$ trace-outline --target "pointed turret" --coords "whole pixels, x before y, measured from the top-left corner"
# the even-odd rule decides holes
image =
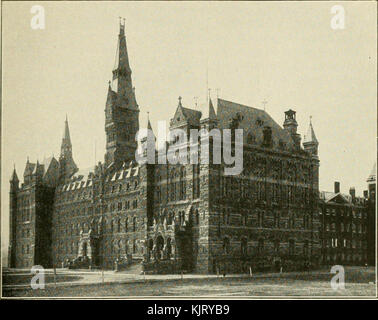
[[[318,140],[317,140],[312,124],[311,119],[310,117],[310,122],[309,127],[307,133],[304,137],[303,143],[314,143],[318,144]]]
[[[377,182],[376,181],[376,163],[374,163],[374,165],[367,180],[368,184],[373,183]]]
[[[15,166],[10,180],[11,187],[11,191],[15,191],[18,190],[19,185],[19,181],[16,171]]]
[[[68,178],[77,171],[77,167],[73,159],[72,152],[72,144],[71,142],[69,128],[67,115],[66,117],[64,131],[62,140],[61,149],[61,153],[59,158],[60,168],[60,175],[62,179],[64,179]]]
[[[202,118],[203,120],[208,119],[213,120],[217,120],[217,118],[213,103],[210,97],[209,98],[208,104],[203,107],[202,108],[204,112],[203,113]]]
[[[147,129],[148,129],[150,133],[152,133],[153,136],[155,141],[156,141],[156,137],[154,133],[149,119],[148,118]]]
[[[135,137],[139,129],[139,108],[135,96],[135,91],[132,85],[131,70],[129,63],[125,33],[125,22],[123,18],[123,24],[120,20],[120,31],[119,31],[115,65],[113,71],[112,83],[109,83],[105,112],[106,147],[105,162],[105,168],[118,168],[123,162],[135,159],[135,152],[137,148]]]
[[[204,113],[201,120],[201,124],[202,128],[204,128],[208,130],[210,130],[216,127],[218,119],[217,115],[216,114],[212,100],[209,95],[209,101],[207,106],[205,106],[204,111]]]
[[[313,117],[310,117],[310,121],[309,126],[307,133],[304,137],[303,146],[305,150],[306,151],[315,156],[317,156],[318,152],[318,147],[319,143],[317,139],[313,128],[311,118]]]
[[[138,108],[136,101],[132,84],[131,74],[132,72],[129,63],[126,41],[125,32],[125,23],[120,23],[120,30],[118,38],[118,43],[117,47],[115,63],[113,71],[113,85],[120,101],[122,106],[128,108],[132,109],[137,110]]]
[[[61,155],[59,156],[71,156],[72,158],[72,144],[71,144],[69,128],[67,114],[66,117],[64,131],[61,146]]]
[[[141,140],[142,150],[143,157],[147,157],[147,162],[150,163],[155,163],[155,153],[156,149],[155,146],[156,138],[153,132],[153,130],[148,116],[147,123],[147,129]]]
[[[113,73],[114,75],[116,70],[124,70],[131,73],[131,69],[130,68],[128,55],[126,42],[125,31],[125,21],[122,23],[120,20],[120,28],[118,38],[118,43],[116,55],[115,64]]]
[[[211,98],[209,100],[209,108],[208,115],[209,119],[214,120],[218,119],[217,118],[214,108]]]
[[[17,196],[19,188],[19,179],[18,179],[15,167],[14,168],[10,181],[9,205],[9,236],[8,259],[8,265],[10,268],[14,268],[16,263],[16,240],[17,210]]]
[[[35,163],[30,163],[29,160],[29,156],[27,159],[27,163],[26,163],[24,172],[23,176],[24,178],[24,182],[26,185],[30,183],[31,181],[31,177],[33,172],[36,165]]]

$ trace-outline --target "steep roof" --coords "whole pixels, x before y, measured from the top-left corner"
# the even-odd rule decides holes
[[[288,149],[294,148],[294,142],[289,132],[288,132],[275,122],[267,112],[263,110],[247,106],[222,99],[218,98],[217,101],[217,116],[219,123],[219,127],[222,129],[229,128],[229,124],[232,119],[239,116],[240,121],[238,128],[243,129],[243,137],[244,143],[249,143],[252,139],[256,145],[261,145],[263,141],[263,130],[265,126],[271,127],[272,131],[273,148],[279,148],[283,145]],[[253,137],[249,140],[248,136]]]
[[[319,194],[319,199],[324,201],[325,203],[329,203],[333,202],[336,203],[343,203],[352,204],[353,202],[352,200],[352,196],[348,194],[338,193],[324,191],[320,191]],[[363,202],[363,198],[361,197],[356,197],[356,199],[357,203],[361,203],[362,200]]]
[[[370,174],[367,180],[367,182],[375,182],[376,180],[376,163],[374,163],[374,165]]]
[[[31,163],[30,164],[29,159],[26,164],[24,172],[24,176],[31,175],[33,172],[36,166],[36,164],[35,163]]]
[[[202,119],[218,120],[217,119],[217,117],[212,100],[210,97],[208,103],[199,105],[201,110],[202,110]]]
[[[63,137],[63,141],[64,141],[69,144],[71,144],[70,135],[68,121],[68,119],[66,115],[65,126]]]
[[[193,120],[200,120],[201,116],[202,115],[200,111],[184,107],[182,107],[182,108],[184,115],[188,121]]]
[[[14,168],[10,181],[13,181],[18,182],[19,181],[16,171],[16,169]]]
[[[318,140],[317,140],[312,124],[310,119],[310,122],[308,130],[306,135],[304,135],[304,138],[303,143],[314,143],[318,144]]]
[[[196,110],[188,108],[182,106],[181,97],[179,97],[179,102],[175,112],[174,116],[171,120],[171,125],[173,125],[178,124],[184,120],[185,121],[192,125],[198,125],[202,115],[201,111]]]

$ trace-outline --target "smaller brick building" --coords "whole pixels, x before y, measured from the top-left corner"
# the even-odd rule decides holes
[[[334,192],[320,192],[319,209],[319,213],[321,224],[322,263],[326,265],[342,264],[343,265],[364,265],[367,263],[368,253],[367,243],[368,235],[368,223],[367,200],[362,197],[356,197],[354,188],[350,188],[349,196],[340,192],[340,183],[335,181],[334,188]]]

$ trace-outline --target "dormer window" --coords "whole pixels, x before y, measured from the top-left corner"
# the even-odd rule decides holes
[[[247,137],[247,143],[250,144],[254,144],[255,142],[255,136],[251,133],[249,133]]]
[[[272,131],[271,127],[267,126],[265,126],[263,132],[263,146],[268,147],[272,147],[273,143],[272,135]]]
[[[280,139],[279,142],[279,147],[281,150],[285,149],[286,146],[285,141],[284,143],[282,139]]]
[[[262,125],[263,127],[264,121],[259,118],[256,120],[256,124],[261,127]]]

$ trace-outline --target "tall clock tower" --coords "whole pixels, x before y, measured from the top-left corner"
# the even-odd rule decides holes
[[[112,167],[117,168],[124,162],[128,162],[135,159],[135,152],[137,148],[137,144],[135,137],[139,129],[139,108],[135,96],[135,91],[132,85],[131,73],[128,56],[125,33],[125,23],[120,23],[120,30],[118,38],[118,42],[115,65],[112,79],[109,83],[105,112],[106,149],[105,160],[106,169]]]

